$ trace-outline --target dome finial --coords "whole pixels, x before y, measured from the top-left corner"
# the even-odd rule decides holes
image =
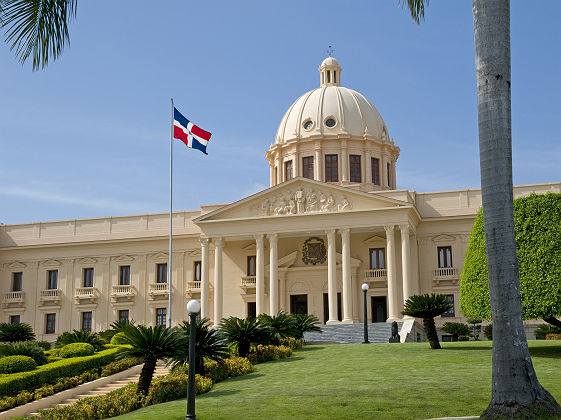
[[[334,51],[335,50],[333,50],[331,45],[330,44],[327,51],[328,57],[332,57],[332,55]]]
[[[320,76],[320,83],[321,87],[328,86],[341,86],[340,80],[341,76],[341,68],[337,60],[331,55],[333,52],[330,45],[328,51],[327,49],[328,57],[324,59],[319,68]]]

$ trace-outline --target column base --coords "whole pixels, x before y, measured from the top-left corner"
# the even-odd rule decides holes
[[[340,322],[343,324],[352,324],[354,323],[353,319],[349,319],[351,318],[348,319],[344,319]]]
[[[338,320],[328,320],[326,323],[326,325],[330,325],[339,324],[342,322]]]

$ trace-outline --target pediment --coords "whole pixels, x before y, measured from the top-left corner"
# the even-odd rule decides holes
[[[278,217],[298,215],[307,215],[331,213],[342,213],[359,210],[366,210],[405,206],[407,203],[381,196],[376,196],[347,188],[304,178],[295,178],[289,181],[262,191],[251,196],[194,219],[195,223],[214,220],[222,220],[261,217]]]
[[[168,254],[163,252],[160,252],[156,253],[151,255],[151,256],[153,260],[167,260],[168,258]]]
[[[43,266],[50,267],[57,267],[62,265],[63,264],[59,261],[52,259],[48,259],[50,260],[46,260],[41,263]]]
[[[295,265],[298,259],[299,250],[296,250],[279,259],[277,264],[278,268],[289,268]],[[268,271],[270,264],[265,265],[265,271]]]
[[[202,253],[200,248],[198,249],[194,249],[187,252],[190,257],[193,258],[200,258],[202,257]]]
[[[446,234],[442,234],[434,237],[432,239],[433,242],[452,242],[456,240],[455,236],[450,235]]]
[[[93,264],[97,263],[97,260],[94,258],[89,257],[85,257],[78,260],[78,263],[81,264]]]
[[[252,242],[242,247],[243,250],[246,251],[251,251],[256,252],[256,246],[255,242]]]
[[[129,263],[134,261],[134,257],[127,255],[123,254],[115,258],[114,261],[121,263],[127,262]]]
[[[11,270],[18,269],[22,269],[26,268],[26,265],[20,262],[11,262],[13,263],[6,264],[6,267]]]
[[[383,246],[385,247],[387,243],[387,238],[381,235],[376,234],[368,238],[363,241],[365,244],[372,245],[378,245]]]

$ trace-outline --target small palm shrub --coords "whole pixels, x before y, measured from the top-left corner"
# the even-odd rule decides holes
[[[445,322],[441,329],[442,331],[452,335],[452,341],[458,341],[458,336],[465,336],[469,335],[471,330],[469,326],[463,323],[449,322]]]
[[[104,344],[101,338],[97,334],[84,331],[74,330],[71,332],[65,332],[58,337],[56,341],[56,346],[61,347],[73,343],[86,343],[90,344],[94,347],[95,351],[99,351],[103,349]]]
[[[59,354],[61,358],[68,358],[77,357],[90,356],[94,354],[94,348],[91,344],[87,343],[83,343],[71,343],[61,348]]]
[[[142,325],[130,325],[123,331],[125,332],[124,341],[129,347],[122,350],[118,356],[121,359],[133,357],[137,357],[142,358],[144,363],[138,383],[137,388],[137,393],[147,396],[154,372],[157,360],[171,357],[176,353],[181,341],[176,329],[170,329],[160,325],[150,327],[146,327]]]
[[[492,340],[492,324],[490,324],[484,327],[484,333],[485,337],[489,340]]]
[[[438,316],[450,309],[453,305],[448,302],[445,295],[439,294],[414,295],[406,300],[402,314],[423,319],[423,325],[432,349],[441,349],[434,321],[434,317]]]
[[[214,360],[221,363],[226,358],[230,356],[230,351],[221,333],[214,329],[210,328],[210,321],[208,318],[196,319],[195,328],[195,372],[201,375],[205,376],[205,370],[204,359]],[[174,369],[180,366],[188,363],[189,351],[190,323],[185,320],[177,330],[177,332],[180,342],[176,352],[171,359],[171,363]]]
[[[267,329],[257,319],[253,318],[242,319],[235,317],[230,317],[222,320],[219,326],[219,329],[225,337],[227,342],[237,347],[239,357],[247,357],[252,344],[261,344],[267,341],[269,337]]]
[[[32,328],[29,324],[25,323],[0,323],[0,342],[10,342],[31,341],[35,340],[35,335]]]
[[[550,324],[541,324],[535,331],[535,335],[537,339],[543,339],[549,334],[561,334],[561,328],[558,327]]]
[[[292,316],[280,310],[276,315],[272,316],[267,314],[263,314],[259,315],[258,320],[266,329],[269,336],[269,342],[274,345],[279,345],[281,339],[291,337],[297,337],[299,333],[295,328],[294,319]]]
[[[51,349],[51,343],[46,341],[36,341],[37,345],[38,345],[45,351],[47,351]]]
[[[308,314],[292,314],[293,321],[295,330],[298,332],[295,338],[303,340],[304,332],[320,332],[321,334],[321,329],[318,324],[320,323],[319,319],[314,315]]]
[[[0,373],[4,374],[8,374],[20,372],[24,372],[34,370],[37,366],[36,362],[29,356],[17,355],[0,358]]]
[[[43,347],[42,349],[37,342],[29,341],[9,343],[0,346],[0,356],[22,355],[31,357],[35,361],[37,365],[42,365],[47,363],[47,357],[44,353]]]

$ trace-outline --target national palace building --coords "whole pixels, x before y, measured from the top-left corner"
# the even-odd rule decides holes
[[[459,310],[459,282],[472,224],[482,202],[480,189],[428,192],[396,189],[396,163],[400,152],[377,109],[362,94],[341,85],[341,66],[330,56],[320,64],[320,87],[304,94],[293,103],[282,118],[273,143],[265,155],[270,168],[270,188],[228,205],[202,205],[196,210],[173,212],[174,242],[171,289],[174,326],[187,318],[185,303],[193,298],[201,300],[202,314],[216,323],[226,316],[248,317],[264,313],[290,312],[314,314],[326,324],[363,322],[361,283],[368,283],[368,322],[401,321],[404,301],[415,293],[443,293],[454,307],[437,320],[437,326],[446,321],[465,321]],[[170,284],[167,280],[169,213],[18,224],[0,225],[0,282],[2,302],[0,322],[25,322],[32,325],[39,340],[54,341],[59,333],[75,329],[95,331],[106,330],[113,321],[128,319],[147,325],[166,324]],[[534,193],[561,192],[561,183],[515,186],[514,198]],[[402,330],[402,341],[409,332]]]

